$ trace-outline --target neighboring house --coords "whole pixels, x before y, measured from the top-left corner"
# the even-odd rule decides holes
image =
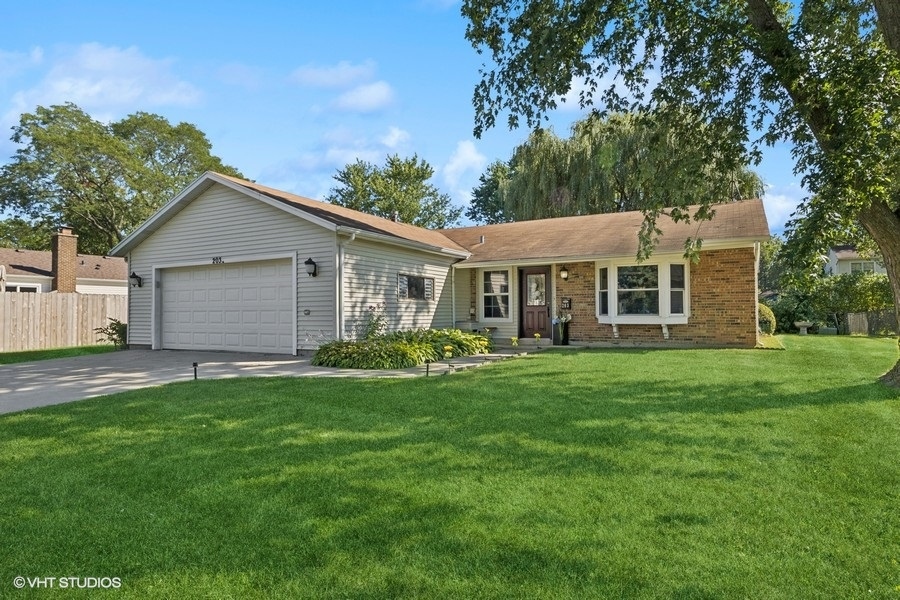
[[[658,225],[664,234],[650,260],[636,265],[637,235],[644,217],[638,212],[575,217],[434,231],[399,223],[215,173],[206,173],[164,206],[110,252],[128,259],[129,270],[142,278],[141,286],[129,288],[129,344],[151,348],[230,350],[288,353],[315,348],[325,340],[356,337],[371,307],[384,302],[389,329],[454,326],[491,331],[500,338],[540,335],[551,338],[551,318],[557,311],[571,314],[570,339],[574,342],[670,344],[753,347],[757,340],[757,275],[759,244],[770,235],[760,200],[718,205],[714,221],[682,225],[662,217]],[[703,250],[696,265],[682,258],[685,238],[703,237]]]
[[[824,272],[828,275],[836,275],[867,272],[872,273],[886,274],[886,270],[882,263],[878,261],[861,257],[854,246],[850,245],[843,245],[830,248],[828,254]]]
[[[10,248],[0,248],[0,291],[45,293],[55,291],[88,294],[107,294],[126,295],[128,287],[127,263],[120,257],[85,255],[77,253],[77,237],[70,228],[63,227],[53,235],[51,251],[40,251]]]

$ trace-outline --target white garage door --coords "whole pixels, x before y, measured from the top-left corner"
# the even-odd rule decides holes
[[[165,269],[161,272],[162,324],[162,347],[168,349],[223,350],[290,354],[294,352],[293,320],[294,305],[292,263],[288,260],[278,260]]]

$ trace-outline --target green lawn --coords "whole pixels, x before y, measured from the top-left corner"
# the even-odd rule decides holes
[[[41,350],[6,352],[0,352],[0,365],[25,362],[39,361],[60,358],[65,358],[93,354],[97,354],[115,351],[117,349],[113,344],[100,345],[83,346]]]
[[[271,379],[188,382],[0,417],[0,598],[49,597],[49,590],[13,589],[14,577],[119,577],[123,586],[106,594],[116,598],[791,598],[900,598],[900,393],[875,381],[897,358],[896,340],[837,337],[782,337],[786,351],[696,350],[549,351],[449,376],[399,380]]]

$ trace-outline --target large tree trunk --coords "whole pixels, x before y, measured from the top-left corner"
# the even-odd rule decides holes
[[[859,221],[871,236],[878,246],[883,258],[894,297],[894,312],[900,323],[900,217],[886,203],[878,201],[873,203],[859,213]],[[882,376],[882,381],[895,386],[900,386],[900,360],[887,373]]]
[[[874,4],[878,18],[879,27],[889,48],[900,56],[900,4],[895,0],[874,0]]]

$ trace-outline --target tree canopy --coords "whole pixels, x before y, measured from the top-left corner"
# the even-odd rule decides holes
[[[200,130],[188,123],[173,125],[158,115],[140,112],[108,124],[96,121],[71,102],[22,114],[11,139],[20,146],[11,161],[0,169],[0,208],[13,214],[18,220],[6,222],[6,229],[20,227],[24,222],[36,230],[30,244],[48,244],[50,231],[61,225],[72,226],[79,236],[79,250],[86,253],[104,254],[157,209],[205,171],[210,170],[236,176],[241,174],[211,154],[211,144]]]
[[[483,67],[474,95],[476,135],[493,126],[504,113],[510,126],[539,125],[567,94],[577,95],[579,104],[605,112],[630,111],[649,115],[680,128],[678,115],[689,114],[705,125],[703,131],[681,131],[705,154],[735,168],[747,151],[758,160],[762,145],[783,140],[791,142],[797,170],[811,194],[789,225],[789,243],[802,255],[811,256],[861,226],[877,244],[889,274],[896,306],[900,310],[900,143],[900,128],[896,127],[900,92],[900,5],[893,0],[698,0],[691,2],[592,2],[585,0],[464,0],[462,11],[469,21],[466,36],[479,52],[487,52],[494,64]],[[900,368],[895,367],[889,378],[900,381]]]
[[[473,194],[471,218],[481,217],[485,220],[520,220],[647,209],[658,210],[706,202],[713,203],[760,197],[763,191],[761,179],[744,164],[731,171],[681,142],[676,131],[660,126],[653,120],[629,114],[615,114],[607,118],[593,114],[573,124],[570,138],[560,138],[550,129],[537,129],[513,153],[511,159],[500,168],[497,162],[490,166]]]
[[[476,223],[483,224],[492,224],[508,222],[515,219],[505,211],[504,205],[503,188],[510,177],[510,166],[508,162],[497,160],[490,164],[485,171],[479,178],[479,184],[473,190],[471,199],[465,214],[467,218]]]
[[[435,170],[424,160],[415,155],[410,158],[401,158],[397,155],[389,155],[383,167],[361,160],[347,165],[333,176],[339,184],[331,189],[326,198],[328,202],[381,217],[428,228],[445,228],[457,224],[463,209],[452,205],[450,197],[429,182]]]

